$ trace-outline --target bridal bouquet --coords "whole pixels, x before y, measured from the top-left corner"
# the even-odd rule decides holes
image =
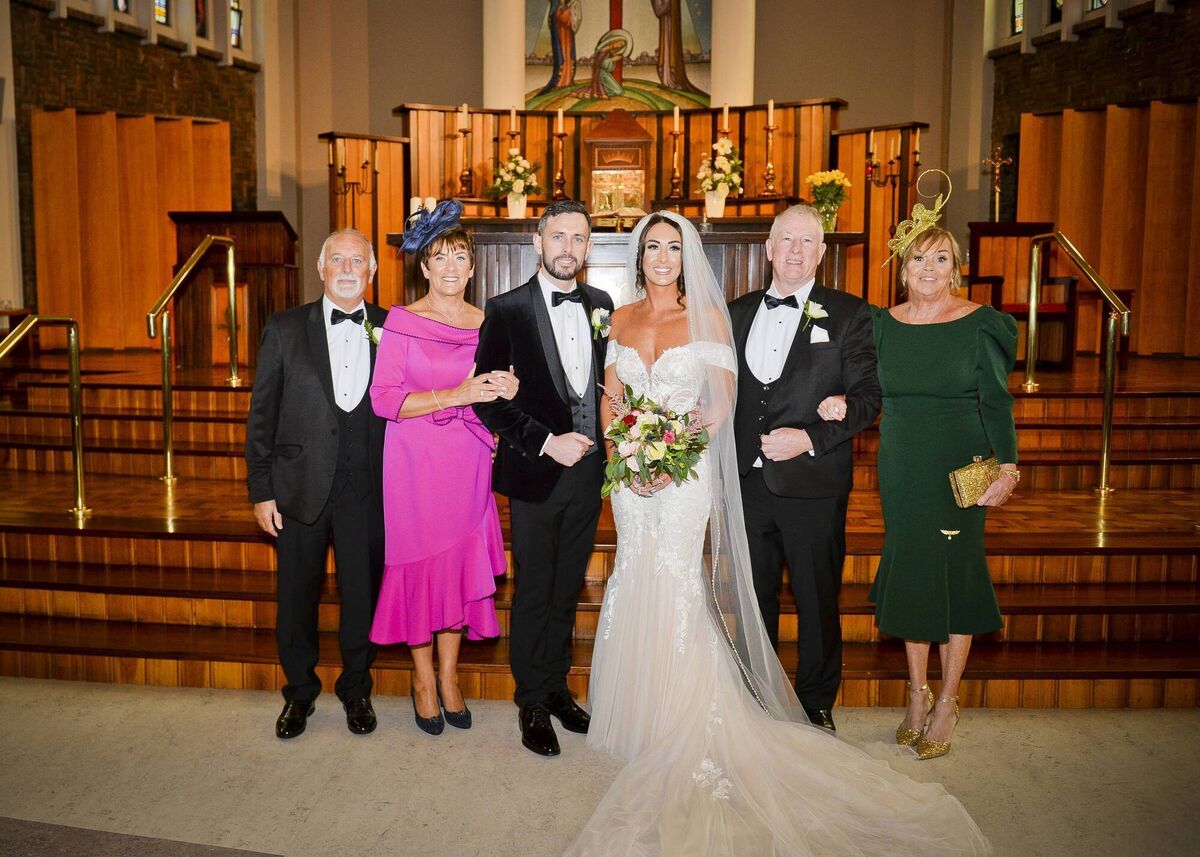
[[[602,496],[606,497],[622,486],[631,484],[635,476],[646,484],[662,473],[668,473],[676,486],[697,475],[695,468],[709,441],[708,431],[701,423],[699,409],[682,414],[665,409],[646,397],[634,394],[632,388],[626,384],[622,398],[609,397],[614,417],[605,432],[605,437],[616,445],[616,450],[606,465]]]

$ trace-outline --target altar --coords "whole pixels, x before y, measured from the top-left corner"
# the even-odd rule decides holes
[[[537,270],[539,260],[532,244],[538,221],[534,217],[518,220],[488,217],[465,217],[462,224],[474,234],[476,263],[475,275],[466,297],[481,308],[488,298],[524,284]],[[765,245],[773,217],[744,217],[703,222],[695,218],[708,261],[724,287],[727,302],[752,290],[767,287],[771,281],[771,265],[766,258]],[[583,276],[588,284],[609,292],[619,303],[624,288],[626,258],[630,236],[627,228],[597,227],[592,233],[592,245]],[[827,250],[817,273],[818,281],[831,288],[846,289],[849,252],[865,242],[862,232],[833,232],[825,235]],[[411,303],[425,293],[425,282],[411,257],[405,261],[403,303]],[[401,234],[388,234],[387,241],[398,254]]]

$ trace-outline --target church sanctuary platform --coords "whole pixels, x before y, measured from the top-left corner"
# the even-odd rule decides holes
[[[91,514],[79,522],[69,511],[74,495],[64,355],[12,356],[0,371],[0,675],[134,684],[277,690],[284,680],[276,663],[274,549],[255,524],[245,495],[243,445],[251,378],[232,389],[219,368],[178,370],[174,377],[176,485],[164,485],[158,357],[142,352],[86,352],[82,364],[85,491]],[[1005,630],[976,639],[962,691],[963,704],[991,708],[1120,708],[1197,707],[1200,692],[1200,361],[1133,356],[1117,380],[1110,496],[1096,496],[1103,376],[1096,358],[1080,356],[1070,370],[1042,370],[1037,393],[1021,390],[1022,373],[1012,374],[1024,479],[1013,501],[988,515],[988,559],[1005,619]],[[874,473],[877,427],[856,438],[856,489],[851,498],[841,601],[846,648],[842,706],[903,705],[905,666],[902,642],[879,637],[866,596],[882,547],[882,522]],[[585,698],[592,643],[615,548],[612,518],[606,506],[578,608],[570,685]],[[505,637],[494,642],[464,643],[460,672],[469,698],[510,699],[513,689]],[[337,593],[331,573],[321,598],[322,680],[331,685],[337,671]],[[406,647],[387,647],[376,662],[376,692],[407,696],[412,666]],[[795,610],[785,593],[780,653],[786,667],[795,666]],[[497,607],[506,634],[513,590],[512,578],[498,580]],[[507,536],[507,506],[498,499]]]

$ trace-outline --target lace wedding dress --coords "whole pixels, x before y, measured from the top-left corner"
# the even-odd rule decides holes
[[[597,633],[590,681],[591,723],[587,743],[628,761],[567,854],[702,857],[808,857],[812,855],[970,855],[990,853],[987,842],[959,802],[938,785],[916,783],[843,740],[813,726],[771,717],[743,679],[744,668],[708,603],[712,590],[704,549],[713,495],[709,462],[702,459],[696,479],[643,498],[624,488],[611,495],[618,539],[615,569],[607,585]],[[636,349],[610,341],[606,366],[615,362],[618,380],[677,413],[693,408],[712,366],[736,374],[735,356],[727,344],[699,341],[668,350],[648,369]]]

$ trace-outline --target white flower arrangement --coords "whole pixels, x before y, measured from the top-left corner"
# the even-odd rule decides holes
[[[741,191],[742,184],[743,163],[736,148],[728,138],[722,138],[712,145],[715,156],[705,160],[696,176],[700,183],[700,187],[703,192],[717,191],[723,196]]]
[[[494,173],[493,181],[487,192],[489,196],[503,198],[510,194],[527,195],[539,194],[542,190],[535,171],[540,168],[540,163],[530,161],[522,156],[519,148],[513,147],[508,150],[508,157],[506,161],[498,165]]]

